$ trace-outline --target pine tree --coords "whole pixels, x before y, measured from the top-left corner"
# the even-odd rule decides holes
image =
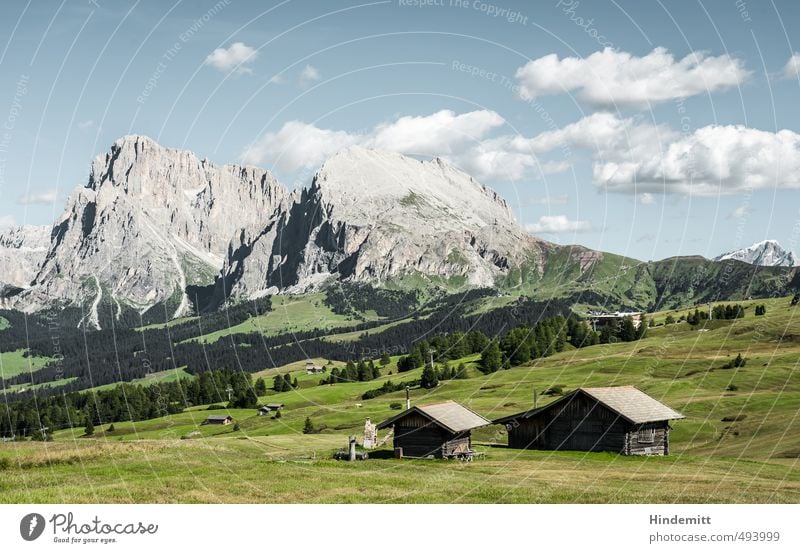
[[[481,355],[481,370],[485,373],[492,373],[498,371],[502,365],[502,353],[498,344],[495,340],[492,340],[484,350]]]
[[[421,376],[420,384],[422,388],[428,389],[432,389],[438,386],[439,381],[437,374],[435,370],[430,364],[426,364]]]
[[[263,378],[260,377],[256,380],[255,385],[255,391],[258,396],[262,396],[266,394],[267,390],[265,382]]]
[[[314,425],[309,417],[307,417],[304,424],[303,431],[304,434],[310,434],[314,433],[315,429]]]
[[[84,432],[86,436],[90,436],[94,434],[94,425],[92,421],[91,417],[87,417],[86,422],[86,424]]]
[[[385,351],[381,356],[380,360],[380,364],[383,366],[390,364],[391,360],[389,354]]]

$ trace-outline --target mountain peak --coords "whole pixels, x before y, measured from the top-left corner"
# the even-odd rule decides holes
[[[793,267],[799,264],[797,258],[794,253],[783,248],[776,239],[767,239],[753,244],[747,247],[722,254],[714,258],[714,261],[721,261],[730,259],[742,261],[753,265],[764,266],[774,266]]]

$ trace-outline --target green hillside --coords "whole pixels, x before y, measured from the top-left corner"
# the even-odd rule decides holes
[[[270,392],[260,400],[286,404],[281,418],[258,416],[254,410],[229,410],[240,427],[201,425],[209,412],[200,406],[159,419],[97,427],[93,437],[84,437],[82,427],[58,431],[51,443],[21,442],[0,447],[0,464],[4,469],[0,500],[6,502],[164,502],[248,502],[252,501],[395,502],[797,502],[800,498],[800,423],[796,414],[800,411],[800,312],[786,297],[745,303],[745,316],[741,319],[713,321],[694,327],[684,322],[664,326],[668,314],[677,319],[684,311],[653,313],[656,324],[641,341],[570,349],[527,365],[484,375],[477,370],[477,355],[451,363],[466,363],[468,379],[444,381],[435,390],[412,389],[414,404],[454,399],[491,419],[531,407],[534,390],[540,392],[541,405],[560,396],[541,394],[549,389],[564,392],[579,386],[635,385],[688,417],[673,423],[669,458],[634,458],[598,453],[507,450],[504,427],[491,425],[474,433],[475,447],[487,456],[472,463],[394,460],[388,445],[373,453],[369,461],[351,464],[329,460],[334,450],[345,445],[348,434],[362,434],[364,419],[381,420],[398,412],[392,407],[405,399],[402,391],[363,401],[361,395],[388,380],[399,382],[419,378],[420,369],[397,375],[395,356],[377,381],[319,386],[321,375],[306,375],[303,362],[259,373],[271,386],[271,376],[287,373],[298,379],[298,390],[280,393]],[[739,353],[747,360],[742,368],[723,368]],[[319,433],[302,434],[305,419],[309,418]],[[766,305],[767,315],[755,316],[755,305]]]

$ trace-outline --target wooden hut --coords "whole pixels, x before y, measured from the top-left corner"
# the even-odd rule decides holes
[[[506,425],[508,432],[508,444],[510,448],[523,449],[597,451],[607,451],[630,455],[669,455],[669,421],[685,417],[631,385],[614,387],[580,388],[543,407],[497,419],[493,423]]]
[[[394,428],[393,445],[398,456],[411,458],[448,457],[469,454],[471,450],[471,430],[490,424],[488,420],[454,401],[448,401],[442,403],[412,407],[377,425],[378,430],[390,427]]]
[[[228,415],[211,415],[206,418],[205,424],[215,424],[228,425],[233,422],[233,418]]]

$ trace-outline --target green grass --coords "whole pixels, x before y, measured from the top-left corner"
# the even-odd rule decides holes
[[[581,386],[635,385],[688,417],[672,423],[671,454],[668,458],[632,458],[602,453],[516,451],[507,449],[504,427],[490,426],[474,432],[474,444],[487,458],[470,463],[394,460],[386,447],[364,463],[337,463],[329,459],[350,434],[361,434],[366,417],[376,422],[397,413],[389,404],[403,402],[404,391],[364,401],[360,395],[390,379],[395,382],[419,378],[420,369],[397,375],[395,357],[377,381],[319,386],[320,375],[304,375],[305,361],[256,374],[267,379],[286,372],[299,380],[299,390],[280,393],[270,392],[260,400],[285,403],[282,419],[256,415],[255,410],[230,410],[242,430],[201,424],[209,413],[203,406],[151,421],[115,423],[114,433],[99,425],[94,437],[82,437],[82,428],[58,431],[52,444],[24,442],[0,446],[0,458],[8,459],[0,487],[0,501],[7,502],[675,502],[800,502],[800,328],[800,308],[790,308],[788,297],[751,302],[767,304],[767,316],[755,317],[749,306],[743,319],[712,322],[703,333],[684,323],[650,328],[645,340],[568,350],[523,366],[483,376],[476,368],[477,355],[466,359],[469,379],[446,381],[433,390],[412,389],[412,401],[418,405],[452,398],[491,419],[530,408],[534,392],[556,385],[568,390]],[[739,352],[748,359],[740,369],[721,368]],[[322,433],[301,434],[307,416]],[[540,405],[558,398],[540,395]],[[668,312],[653,314],[658,323]]]
[[[5,392],[10,393],[25,391],[36,390],[48,387],[49,388],[57,388],[65,385],[77,380],[77,377],[66,378],[57,380],[33,385],[25,384],[20,384],[12,385],[6,388]]]
[[[150,385],[158,383],[169,382],[186,379],[191,379],[195,376],[187,372],[184,366],[179,368],[156,372],[142,378],[134,379],[127,383],[131,384]],[[113,383],[95,387],[90,389],[92,391],[98,391],[110,389],[116,387],[118,383]]]
[[[192,339],[207,343],[214,342],[223,337],[243,333],[259,332],[265,335],[276,335],[296,331],[303,331],[316,328],[323,329],[331,329],[358,324],[359,322],[349,317],[335,313],[324,304],[324,293],[299,296],[272,296],[272,309],[269,313],[251,318],[240,324]]]
[[[23,373],[34,372],[40,369],[53,359],[46,357],[24,357],[24,350],[20,349],[15,351],[0,353],[0,378],[7,379]]]

